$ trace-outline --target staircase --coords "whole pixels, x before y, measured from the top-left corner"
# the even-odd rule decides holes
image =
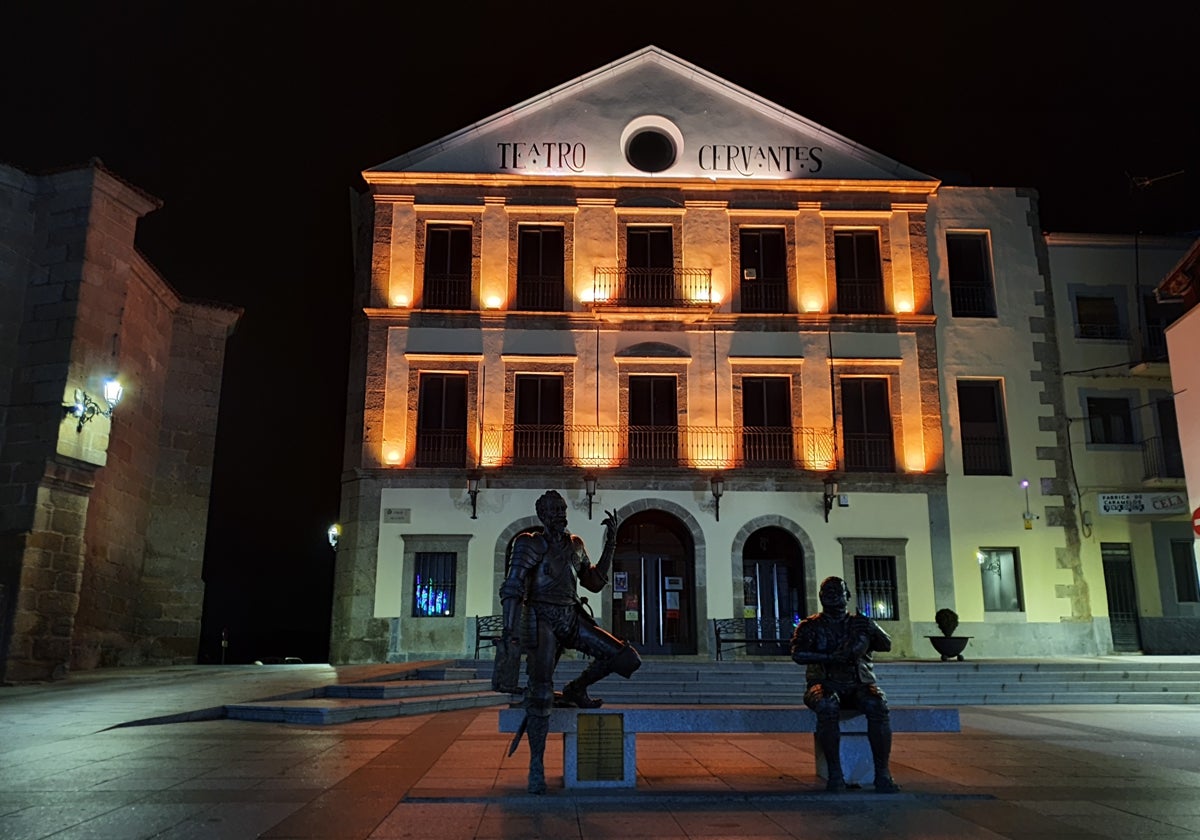
[[[877,677],[893,706],[928,705],[1107,704],[1200,704],[1200,664],[1192,658],[1178,661],[1124,657],[1116,658],[1063,660],[1007,660],[952,662],[891,661],[876,664]],[[492,659],[460,660],[443,666],[409,669],[368,682],[331,686],[316,692],[225,706],[228,718],[316,725],[429,713],[457,709],[507,705],[512,698],[491,691]],[[804,670],[784,658],[740,659],[719,661],[647,660],[630,681],[612,675],[592,690],[609,704],[701,704],[751,706],[800,704],[805,689]],[[587,664],[583,659],[563,660],[555,673],[557,689],[580,673]]]
[[[275,697],[253,702],[226,705],[225,712],[230,719],[310,725],[327,725],[358,720],[397,717],[477,707],[507,705],[510,697],[491,691],[490,671],[481,678],[473,664],[453,665],[406,670],[367,682],[339,684],[312,691]]]

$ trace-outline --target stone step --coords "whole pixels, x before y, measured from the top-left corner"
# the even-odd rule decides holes
[[[508,704],[510,697],[489,691],[483,692],[439,694],[431,693],[420,696],[398,698],[389,700],[322,697],[287,700],[261,701],[228,705],[224,708],[229,719],[309,725],[324,725],[351,722],[357,720],[387,718]]]
[[[490,680],[472,679],[442,680],[422,678],[379,682],[352,683],[330,686],[324,689],[324,697],[331,698],[374,699],[391,699],[436,694],[474,693],[490,690]]]

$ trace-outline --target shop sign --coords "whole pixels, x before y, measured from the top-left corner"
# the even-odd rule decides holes
[[[1099,494],[1098,503],[1100,513],[1110,515],[1171,515],[1187,513],[1187,502],[1183,493],[1123,493]]]

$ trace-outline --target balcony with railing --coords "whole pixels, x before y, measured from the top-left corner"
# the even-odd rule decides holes
[[[778,314],[787,312],[788,298],[788,287],[786,279],[757,279],[744,281],[741,286],[741,308],[743,313],[760,314]]]
[[[1160,436],[1146,439],[1141,442],[1143,462],[1143,481],[1151,482],[1158,481],[1181,480],[1185,477],[1181,445],[1177,438],[1165,438]]]
[[[840,314],[885,314],[882,281],[878,279],[856,279],[838,278],[837,283],[837,309]]]
[[[423,288],[422,309],[447,309],[464,310],[470,308],[471,296],[471,274],[428,274],[425,278]]]
[[[950,285],[951,309],[954,317],[996,317],[996,312],[993,291],[991,283],[968,283],[956,282],[952,280]]]
[[[562,312],[564,307],[564,280],[563,276],[521,275],[517,277],[516,290],[516,309],[524,311],[543,311]]]
[[[633,467],[694,469],[779,468],[827,472],[837,466],[833,432],[827,429],[789,428],[625,426],[511,425],[484,426],[481,444],[481,466],[545,467],[550,466],[571,466],[585,468]]]
[[[843,468],[847,471],[870,472],[895,472],[895,455],[892,435],[884,433],[859,433],[843,432]]]
[[[1010,471],[1007,438],[1000,436],[963,435],[962,443],[964,475],[1010,475]]]
[[[711,268],[639,268],[624,266],[596,267],[592,295],[593,306],[656,308],[707,307],[712,305]]]

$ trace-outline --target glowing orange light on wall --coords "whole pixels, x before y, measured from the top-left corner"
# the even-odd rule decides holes
[[[907,471],[912,472],[926,472],[926,464],[923,452],[906,452],[905,463]]]
[[[820,312],[822,308],[821,301],[815,298],[807,298],[804,303],[804,312],[811,313]]]
[[[485,435],[485,440],[483,444],[480,458],[482,467],[491,467],[498,466],[502,463],[506,448],[509,450],[507,454],[512,456],[511,447],[507,447],[503,447],[499,441],[493,440],[487,440]]]
[[[485,302],[486,309],[498,309],[501,307],[502,301],[500,297],[495,295],[492,295],[487,298]]]
[[[898,313],[912,313],[914,308],[912,300],[905,298],[897,298],[895,305]]]
[[[395,464],[399,462],[401,458],[401,454],[399,450],[395,448],[388,448],[385,452],[385,460],[390,464]]]
[[[407,295],[401,294],[395,294],[392,298],[392,305],[396,307],[407,307],[409,304],[409,299]]]

